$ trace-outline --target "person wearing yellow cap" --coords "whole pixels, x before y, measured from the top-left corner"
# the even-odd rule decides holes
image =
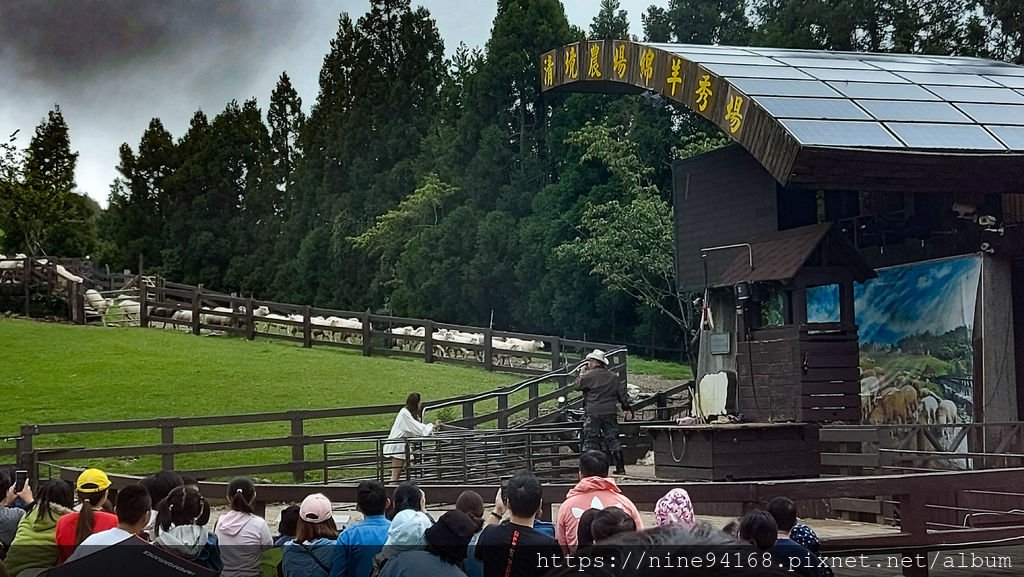
[[[118,527],[118,519],[116,515],[101,511],[106,502],[111,482],[105,473],[98,469],[87,469],[79,475],[76,485],[77,494],[81,504],[81,510],[64,516],[58,520],[56,528],[56,544],[58,548],[59,563],[63,563],[85,539],[94,533]]]

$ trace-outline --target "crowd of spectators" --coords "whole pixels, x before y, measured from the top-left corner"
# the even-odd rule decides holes
[[[331,500],[317,492],[282,510],[276,536],[256,510],[257,488],[250,479],[240,478],[229,483],[225,499],[230,509],[211,522],[211,508],[195,480],[165,470],[114,493],[107,475],[97,469],[84,470],[74,486],[62,480],[47,480],[35,490],[28,484],[16,492],[10,475],[0,470],[0,577],[36,577],[57,567],[71,567],[102,550],[131,543],[153,546],[223,577],[534,577],[578,574],[620,576],[676,573],[684,563],[692,575],[798,575],[802,577],[833,577],[819,557],[819,541],[810,527],[798,523],[796,505],[783,496],[719,529],[698,521],[688,493],[682,488],[673,489],[657,502],[653,512],[655,527],[645,528],[640,512],[609,475],[609,460],[601,451],[586,451],[579,458],[579,480],[567,494],[553,523],[541,520],[544,509],[542,482],[526,470],[502,482],[491,503],[474,491],[463,491],[452,509],[435,518],[427,511],[424,491],[411,481],[398,484],[390,493],[378,480],[362,481],[357,488],[356,507],[362,520],[339,528]],[[635,552],[646,564],[621,562]]]

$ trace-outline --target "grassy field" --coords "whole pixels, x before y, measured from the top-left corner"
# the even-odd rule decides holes
[[[293,343],[196,336],[170,330],[89,327],[0,319],[0,362],[4,381],[3,409],[0,413],[0,437],[17,434],[22,424],[32,424],[229,414],[401,403],[410,391],[419,391],[428,400],[487,390],[518,381],[520,377],[468,368],[378,357],[366,358],[354,352],[331,349],[304,349]],[[289,435],[288,423],[243,426],[193,428],[176,432],[176,443],[285,436]],[[126,431],[111,434],[65,435],[39,438],[41,446],[96,447],[159,443],[158,431]],[[288,461],[288,448],[179,456],[180,467],[198,468]],[[382,415],[317,421],[306,426],[306,434],[389,429],[393,415]],[[101,459],[97,464],[121,471],[140,472],[159,468],[156,456],[134,460]],[[312,456],[321,449],[309,447]]]
[[[293,343],[207,336],[197,337],[180,331],[64,325],[0,318],[0,365],[3,377],[3,408],[0,412],[0,438],[17,435],[22,425],[235,414],[402,403],[409,392],[418,391],[428,400],[484,391],[519,381],[522,377],[442,364],[427,364],[416,360],[361,356],[357,352],[322,348],[304,349]],[[274,448],[178,455],[176,468],[193,469],[289,462],[290,448]],[[40,436],[36,447],[110,447],[159,444],[158,430]],[[288,422],[175,430],[175,443],[183,443],[285,437],[290,434]],[[305,435],[389,429],[393,414],[307,421]],[[117,472],[146,473],[161,468],[158,456],[135,458],[103,458],[74,465],[100,466]],[[689,368],[664,362],[630,359],[630,372],[679,379],[689,378]],[[320,445],[306,448],[307,460],[323,458]],[[478,404],[477,413],[496,410],[496,402]],[[510,406],[526,399],[526,390],[510,398]],[[286,475],[267,475],[272,480],[283,480]],[[457,407],[449,415],[456,418],[462,415]],[[542,394],[555,386],[541,388]]]
[[[630,356],[628,363],[628,369],[630,373],[642,374],[658,376],[668,379],[679,380],[693,380],[692,372],[690,367],[685,365],[663,361],[642,359],[638,357]]]

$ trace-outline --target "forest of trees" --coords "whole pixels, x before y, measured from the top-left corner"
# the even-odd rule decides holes
[[[4,250],[79,256],[87,254],[116,270],[135,267],[142,255],[147,270],[175,280],[282,301],[482,325],[493,317],[494,327],[660,347],[662,355],[680,356],[689,341],[687,300],[674,295],[671,214],[671,161],[724,145],[726,138],[697,116],[635,97],[539,93],[538,55],[579,38],[628,38],[629,18],[642,18],[645,41],[975,55],[1024,63],[1024,16],[1019,0],[663,0],[642,14],[627,15],[614,0],[602,0],[600,12],[586,30],[569,26],[560,0],[500,0],[489,40],[481,49],[459,46],[446,58],[445,44],[430,13],[406,0],[371,0],[369,12],[359,17],[342,14],[319,76],[319,95],[305,109],[285,72],[263,108],[254,100],[231,102],[213,117],[197,110],[185,135],[171,135],[155,117],[137,143],[121,145],[117,177],[104,212],[74,190],[75,155],[59,107],[47,116],[24,152],[4,144],[0,161],[0,239]]]

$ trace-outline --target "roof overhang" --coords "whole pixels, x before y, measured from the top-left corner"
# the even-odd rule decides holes
[[[951,128],[947,132],[969,128],[993,143],[989,148],[936,148],[932,142],[914,143],[897,132],[910,123],[884,121],[865,112],[859,100],[834,90],[836,83],[817,79],[797,80],[805,90],[819,83],[827,98],[806,97],[806,102],[826,100],[847,103],[865,116],[865,121],[842,121],[821,117],[820,125],[808,128],[855,132],[863,128],[872,134],[860,142],[854,134],[849,136],[850,144],[824,146],[797,134],[792,127],[815,121],[814,117],[775,115],[763,104],[776,97],[791,98],[786,94],[748,94],[740,85],[750,86],[750,80],[789,80],[806,70],[784,62],[819,60],[839,63],[840,69],[829,71],[835,79],[873,73],[890,75],[904,83],[892,85],[919,87],[927,97],[922,107],[936,102],[954,107],[959,104],[942,102],[941,91],[909,81],[917,72],[899,74],[899,68],[944,70],[940,82],[962,81],[960,71],[974,70],[978,79],[992,84],[991,94],[1011,97],[1010,111],[1024,113],[1024,68],[978,59],[723,47],[648,44],[619,40],[599,40],[574,43],[543,54],[540,63],[542,90],[619,94],[657,94],[706,118],[747,150],[780,184],[813,189],[844,189],[888,191],[1024,193],[1024,148],[1004,135],[1024,139],[1024,118],[1006,118],[1006,125],[995,126],[967,117],[963,124],[942,124]],[[714,70],[757,69],[758,58],[774,65],[763,67],[764,79],[718,74]],[[1000,85],[998,78],[1007,78],[1011,81]],[[1014,103],[1019,96],[1021,104],[1019,110]],[[730,58],[742,64],[729,64]]]

